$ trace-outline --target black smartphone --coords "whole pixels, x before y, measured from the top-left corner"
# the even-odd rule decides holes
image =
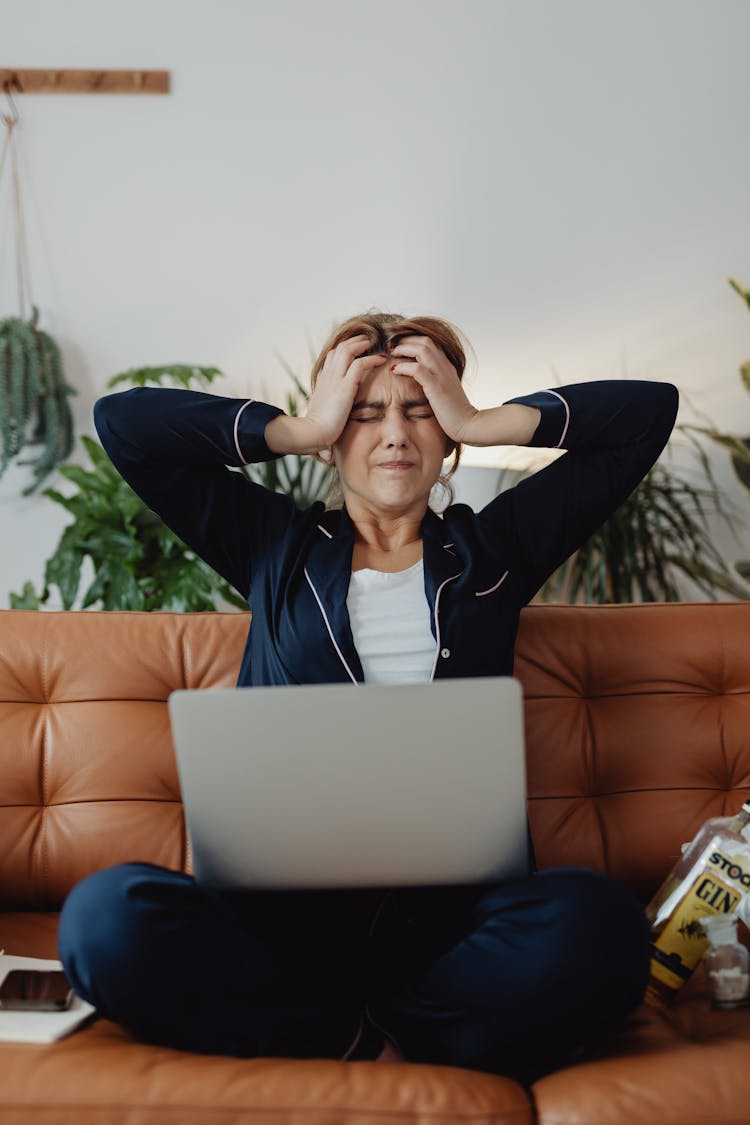
[[[51,1011],[62,1011],[69,1008],[73,998],[73,991],[63,971],[21,970],[11,970],[0,985],[0,1010]]]

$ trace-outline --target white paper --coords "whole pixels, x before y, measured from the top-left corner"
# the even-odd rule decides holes
[[[93,1006],[75,995],[70,1008],[63,1012],[45,1011],[13,1011],[0,1009],[0,1042],[10,1042],[49,1043],[61,1038],[71,1032],[87,1019],[95,1010]],[[11,970],[24,969],[44,971],[62,970],[61,961],[7,955],[0,951],[0,985]]]

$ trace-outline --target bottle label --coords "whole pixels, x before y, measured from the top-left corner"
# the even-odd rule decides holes
[[[709,944],[699,920],[711,914],[728,914],[735,911],[750,883],[750,872],[739,865],[737,857],[728,857],[715,850],[710,856],[707,863],[676,907],[664,928],[652,944],[651,975],[672,989],[678,989],[689,977]]]
[[[747,861],[747,857],[727,856],[717,850],[710,854],[708,862],[711,867],[721,874],[722,878],[728,881],[736,887],[741,887],[746,890],[750,888],[750,869],[741,867],[740,859]]]

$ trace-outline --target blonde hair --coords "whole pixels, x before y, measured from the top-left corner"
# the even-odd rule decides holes
[[[327,339],[313,365],[310,381],[313,390],[328,353],[344,340],[360,335],[368,335],[372,347],[361,355],[388,353],[406,335],[420,335],[429,337],[441,348],[457,372],[459,380],[463,380],[466,364],[466,357],[459,330],[447,321],[427,316],[408,318],[401,315],[372,309],[365,313],[351,317],[336,327]],[[343,507],[343,494],[337,469],[314,453],[315,459],[326,466],[329,472],[329,487],[325,502],[327,510]],[[453,454],[453,460],[448,472],[440,474],[436,482],[447,496],[446,507],[453,502],[455,495],[450,479],[458,468],[462,446],[449,439],[451,447],[446,455]]]

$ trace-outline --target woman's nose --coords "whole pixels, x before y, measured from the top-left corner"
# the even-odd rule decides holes
[[[387,444],[393,443],[404,444],[408,437],[408,424],[400,408],[393,408],[386,410],[382,426],[381,437]]]

